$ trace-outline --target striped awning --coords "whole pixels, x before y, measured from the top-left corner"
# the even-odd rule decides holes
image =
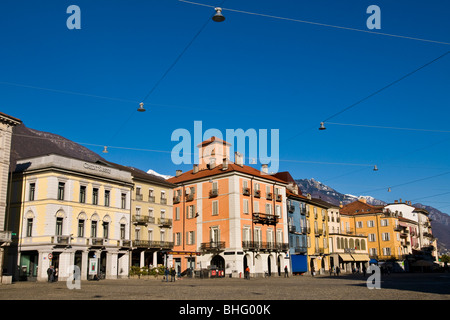
[[[368,254],[352,254],[353,259],[356,261],[370,261],[370,259]]]

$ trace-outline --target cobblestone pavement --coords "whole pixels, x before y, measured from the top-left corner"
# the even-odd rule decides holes
[[[127,279],[115,280],[81,281],[81,289],[68,289],[65,280],[53,283],[41,282],[16,282],[10,285],[0,285],[0,300],[7,300],[262,300],[387,300],[450,300],[450,274],[446,273],[439,274],[394,274],[381,276],[381,289],[367,289],[366,280],[362,275],[344,275],[339,277],[321,276],[295,276],[287,278],[280,277],[243,279],[228,278],[210,279],[184,279],[173,282],[166,282],[159,279]]]

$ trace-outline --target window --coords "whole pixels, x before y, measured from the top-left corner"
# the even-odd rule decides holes
[[[254,202],[254,211],[255,213],[259,213],[259,202],[255,201]]]
[[[179,246],[180,244],[181,246],[181,232],[180,234],[179,232],[175,234],[175,241],[174,239],[175,245]]]
[[[248,243],[249,242],[251,241],[251,229],[248,227],[244,227],[243,230],[243,241]]]
[[[388,233],[382,233],[382,240],[385,241],[389,241],[390,239],[390,234]]]
[[[97,236],[97,220],[96,222],[95,220],[91,222],[91,236],[92,238],[96,238]]]
[[[363,228],[363,222],[361,221],[357,221],[356,223],[356,227],[359,228]]]
[[[103,238],[108,239],[109,235],[109,222],[103,222]]]
[[[218,201],[216,200],[217,201],[213,201],[212,204],[212,215],[217,215],[219,214],[219,210]]]
[[[370,248],[369,253],[370,251],[370,256],[376,256],[377,254],[377,249],[375,248]]]
[[[180,209],[179,207],[175,207],[175,220],[180,220]]]
[[[195,205],[189,205],[187,208],[187,218],[189,219],[194,218],[195,214]]]
[[[63,182],[59,182],[58,185],[58,190],[57,199],[60,200],[64,200],[64,195],[65,183]]]
[[[126,201],[127,197],[125,193],[122,193],[121,196],[121,207],[122,209],[126,209]]]
[[[187,239],[188,243],[186,244],[190,245],[195,244],[195,231],[191,231],[187,232]]]
[[[392,255],[391,254],[391,248],[389,247],[385,247],[387,248],[383,248],[383,255],[388,256]]]
[[[383,226],[388,226],[388,220],[386,219],[382,219],[380,225]]]
[[[35,192],[36,184],[34,183],[30,183],[29,186],[29,201],[34,201],[35,199]]]
[[[367,220],[367,226],[370,227],[374,227],[374,221],[373,220],[369,220],[368,222]]]
[[[281,218],[281,207],[280,205],[276,205],[276,216]]]
[[[272,214],[272,204],[270,203],[266,203],[265,208],[265,213],[268,215]]]
[[[126,235],[126,228],[125,224],[120,224],[120,239],[123,240],[125,239]]]
[[[248,199],[244,199],[243,202],[243,213],[245,214],[249,214],[249,203]]]
[[[94,205],[98,205],[98,195],[99,189],[97,188],[93,188],[93,197],[92,202]]]
[[[81,219],[79,220],[78,221],[78,237],[84,237],[84,232],[85,220]]]
[[[86,201],[86,186],[80,186],[80,193],[79,202],[81,203],[85,203]]]
[[[105,190],[104,197],[104,205],[108,207],[110,206],[110,190]]]
[[[63,227],[63,218],[57,218],[56,221],[56,234],[57,236],[62,235]]]
[[[27,222],[26,237],[31,237],[32,235],[33,219],[34,218],[29,218],[28,217]]]
[[[375,234],[369,234],[368,237],[368,241],[370,242],[374,242],[376,241],[376,237]]]
[[[140,216],[141,212],[141,208],[139,207],[137,207],[136,206],[135,211],[136,216]]]
[[[153,230],[151,229],[149,230],[148,231],[148,239],[149,241],[153,241]]]
[[[140,240],[140,229],[138,228],[136,229],[135,230],[135,240]]]

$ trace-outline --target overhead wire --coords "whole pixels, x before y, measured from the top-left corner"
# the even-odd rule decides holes
[[[252,15],[259,16],[276,19],[302,23],[339,29],[366,33],[379,35],[406,39],[437,44],[450,45],[450,43],[448,42],[433,40],[415,37],[399,35],[367,30],[340,26],[334,25],[303,20],[283,17],[272,15],[258,13],[222,7],[222,11],[228,11],[247,14]],[[190,4],[207,7],[214,8],[214,6],[185,0],[179,0],[177,1],[182,2]]]

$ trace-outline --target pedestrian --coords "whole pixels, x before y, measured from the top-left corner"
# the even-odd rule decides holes
[[[314,278],[315,275],[315,269],[313,264],[311,267],[311,273]]]
[[[245,270],[245,277],[248,281],[250,278],[250,270],[248,266],[247,266]]]
[[[53,272],[53,267],[52,265],[47,269],[48,281],[49,282],[53,282],[54,273]]]
[[[333,272],[333,269],[330,265],[329,270],[330,276],[331,276]]]
[[[165,268],[165,274],[164,272],[165,275],[165,279],[167,283],[168,281],[169,275],[169,271],[168,267]]]
[[[336,266],[336,275],[339,276],[340,271],[340,267],[338,266]]]
[[[285,273],[285,278],[288,277],[288,269],[286,265],[284,269]]]
[[[364,263],[362,268],[363,272],[363,276],[366,277],[366,267]]]
[[[54,280],[55,282],[58,281],[58,275],[59,277],[58,268],[55,268],[54,273]]]
[[[178,278],[181,278],[181,266],[179,265],[177,266],[178,276],[177,274]]]
[[[171,269],[171,282],[175,282],[175,276],[176,274],[175,269],[173,266]]]

